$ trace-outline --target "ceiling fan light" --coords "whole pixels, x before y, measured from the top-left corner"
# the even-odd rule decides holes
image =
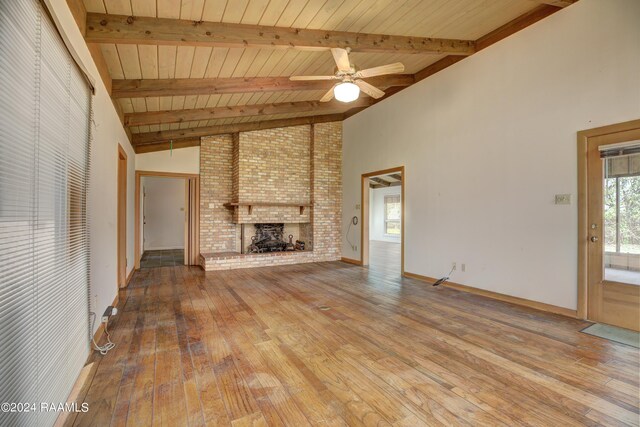
[[[344,82],[335,86],[334,91],[334,95],[337,100],[345,103],[352,102],[358,99],[360,91],[360,88],[352,82]]]

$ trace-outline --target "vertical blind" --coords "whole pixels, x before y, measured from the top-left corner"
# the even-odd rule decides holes
[[[38,404],[36,413],[0,413],[0,425],[53,425],[59,413],[39,411],[41,402],[57,403],[65,402],[88,355],[88,248],[86,214],[86,192],[88,180],[91,97],[88,85],[66,48],[45,10],[38,0],[0,1],[0,331],[0,402],[25,402]]]

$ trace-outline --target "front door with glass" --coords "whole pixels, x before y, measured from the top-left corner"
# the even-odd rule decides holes
[[[634,131],[615,133],[589,138],[587,167],[588,179],[588,222],[590,231],[588,239],[588,319],[640,331],[640,128]]]

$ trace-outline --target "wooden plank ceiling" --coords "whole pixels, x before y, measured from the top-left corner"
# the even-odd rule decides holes
[[[401,174],[397,173],[383,175],[375,177],[369,177],[369,188],[374,189],[390,187],[398,186],[402,186],[402,179]]]
[[[361,69],[396,62],[404,63],[406,75],[377,78],[376,84],[392,93],[472,53],[482,38],[522,16],[546,16],[574,1],[567,0],[83,0],[86,11],[85,37],[90,44],[97,43],[113,83],[112,97],[124,114],[125,125],[129,127],[134,144],[158,144],[159,149],[166,149],[168,139],[193,138],[195,128],[208,128],[263,121],[338,114],[358,111],[372,104],[373,100],[365,95],[354,105],[333,102],[324,106],[316,102],[334,82],[288,82],[288,76],[334,74],[335,64],[327,48],[311,49],[307,46],[292,48],[251,42],[239,47],[231,35],[219,43],[201,42],[205,36],[192,33],[188,27],[211,23],[242,24],[255,27],[230,27],[236,35],[254,31],[262,35],[265,29],[255,26],[403,36],[422,46],[433,46],[432,41],[419,38],[462,40],[456,53],[450,40],[444,40],[444,50],[415,49],[384,48],[384,44],[372,43],[373,49],[354,50],[349,57]],[[325,37],[336,42],[349,41],[350,34],[332,33]],[[175,38],[177,28],[184,28],[185,37]],[[142,17],[188,21],[147,20]],[[160,36],[159,28],[167,29]],[[511,33],[521,28],[511,28]],[[132,29],[128,35],[128,23]]]

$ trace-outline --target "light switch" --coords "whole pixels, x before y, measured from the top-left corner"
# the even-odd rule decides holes
[[[555,197],[555,204],[558,205],[567,205],[571,204],[571,194],[556,194]]]

